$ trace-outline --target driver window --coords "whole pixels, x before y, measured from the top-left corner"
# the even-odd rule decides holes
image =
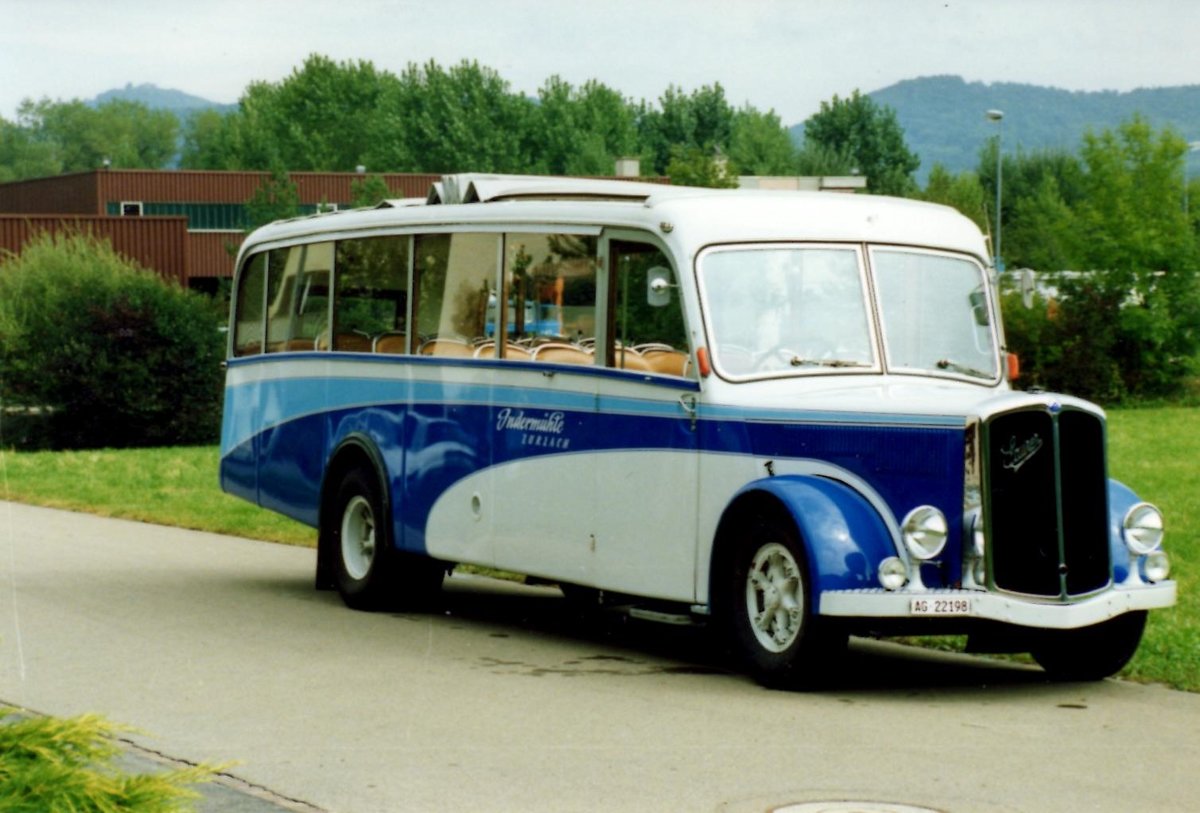
[[[693,376],[683,311],[675,272],[668,258],[653,245],[626,241],[611,241],[610,246],[613,283],[611,317],[613,328],[610,333],[613,339],[608,355],[609,365],[618,368],[678,376]],[[652,278],[660,281],[654,301],[650,295],[650,283]]]

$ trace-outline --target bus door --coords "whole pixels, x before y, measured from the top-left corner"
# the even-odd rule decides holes
[[[607,317],[598,350],[609,373],[598,379],[597,414],[598,453],[594,456],[595,500],[593,583],[611,590],[693,601],[697,519],[698,467],[696,414],[699,390],[678,283],[679,277],[666,252],[643,236],[612,233],[602,239],[601,254],[605,263]]]
[[[498,567],[574,584],[591,584],[595,523],[594,445],[598,436],[595,424],[599,369],[596,348],[600,309],[597,251],[599,228],[577,229],[571,233],[533,230],[508,232],[504,235],[501,286],[492,314],[492,345],[484,352],[504,364],[494,364],[495,384],[491,427],[493,462],[491,484],[494,491],[493,530]]]

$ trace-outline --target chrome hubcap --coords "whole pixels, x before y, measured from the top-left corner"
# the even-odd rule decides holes
[[[803,622],[804,592],[803,583],[797,561],[786,547],[776,542],[762,546],[755,555],[747,576],[745,591],[747,614],[753,632],[760,645],[772,652],[782,652],[794,643],[800,634]]]
[[[375,553],[375,522],[369,501],[364,496],[354,496],[346,506],[341,525],[341,553],[344,566],[348,575],[355,580],[360,580],[366,576],[371,566]]]

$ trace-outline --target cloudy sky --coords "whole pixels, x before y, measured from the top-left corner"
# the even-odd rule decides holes
[[[786,125],[802,122],[826,99],[859,89],[866,93],[919,75],[958,74],[969,81],[1030,83],[1074,90],[1116,90],[1200,83],[1200,2],[1193,0],[576,0],[195,0],[0,0],[0,116],[12,121],[22,98],[85,99],[127,83],[152,83],[225,103],[235,102],[250,80],[279,81],[313,52],[341,60],[370,60],[376,67],[398,73],[409,63],[435,60],[444,67],[469,58],[498,71],[514,90],[532,94],[553,73],[576,85],[595,78],[633,99],[656,100],[671,83],[687,91],[719,81],[731,102],[775,110]]]

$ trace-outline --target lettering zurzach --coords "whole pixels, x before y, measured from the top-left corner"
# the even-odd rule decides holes
[[[510,408],[503,408],[497,414],[496,428],[497,432],[512,431],[520,433],[520,445],[524,446],[563,450],[570,448],[570,438],[562,436],[565,429],[565,416],[561,411],[535,416],[527,416],[523,410],[514,410]]]

